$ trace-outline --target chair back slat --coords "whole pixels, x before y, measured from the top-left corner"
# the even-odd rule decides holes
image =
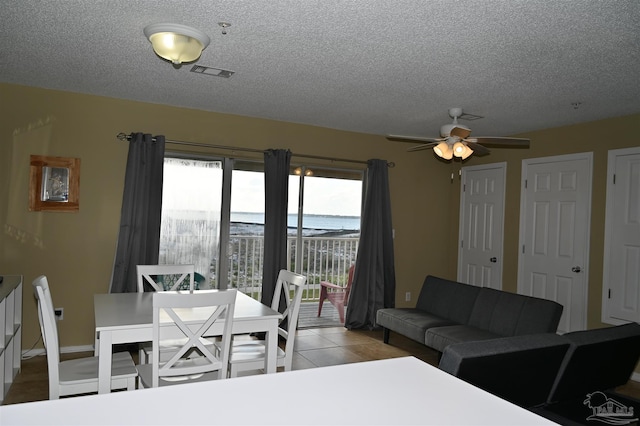
[[[138,292],[144,292],[147,287],[154,291],[169,291],[186,290],[193,291],[195,289],[195,265],[180,264],[180,265],[136,265]]]

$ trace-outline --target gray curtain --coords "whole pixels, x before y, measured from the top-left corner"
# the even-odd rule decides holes
[[[377,327],[376,320],[376,314],[378,309],[395,306],[395,272],[389,187],[387,161],[375,159],[368,161],[364,207],[360,240],[350,297],[344,326],[349,329],[373,329]]]
[[[264,261],[262,281],[262,291],[261,302],[270,307],[275,290],[275,285],[279,271],[283,269],[288,269],[286,252],[287,244],[287,218],[289,173],[291,154],[290,150],[269,150],[264,153],[265,203],[264,248]]]
[[[114,293],[137,292],[136,265],[141,264],[158,264],[161,217],[165,136],[159,136],[153,137],[149,134],[134,133],[130,139],[125,178],[120,226],[110,292]]]

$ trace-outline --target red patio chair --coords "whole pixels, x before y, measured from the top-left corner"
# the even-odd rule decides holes
[[[329,282],[323,281],[321,283],[321,289],[318,312],[318,317],[320,317],[324,301],[326,298],[338,311],[341,324],[345,322],[344,313],[344,307],[347,306],[352,283],[355,265],[351,265],[348,272],[348,280],[346,286],[340,286]]]

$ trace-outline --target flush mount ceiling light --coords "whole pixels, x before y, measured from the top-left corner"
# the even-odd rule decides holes
[[[152,24],[144,28],[143,32],[151,43],[156,54],[161,57],[177,65],[187,62],[192,62],[198,59],[203,51],[210,43],[210,38],[202,32],[193,28],[184,25],[168,23],[161,23],[157,24]]]

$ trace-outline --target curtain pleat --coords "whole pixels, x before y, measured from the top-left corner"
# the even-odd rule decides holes
[[[161,218],[164,152],[165,148],[165,136],[159,136],[153,137],[149,134],[136,133],[131,135],[127,160],[120,226],[111,284],[110,293],[137,292],[136,264],[158,264]]]
[[[290,150],[267,150],[264,155],[265,203],[264,248],[264,258],[262,282],[262,291],[261,302],[270,307],[275,290],[275,286],[278,274],[281,269],[288,269],[287,260],[287,218],[289,173],[291,154]]]
[[[351,292],[345,320],[345,327],[349,329],[373,329],[377,327],[376,320],[376,314],[378,309],[395,306],[395,272],[390,199],[387,161],[375,159],[368,161],[364,207],[360,240]]]

